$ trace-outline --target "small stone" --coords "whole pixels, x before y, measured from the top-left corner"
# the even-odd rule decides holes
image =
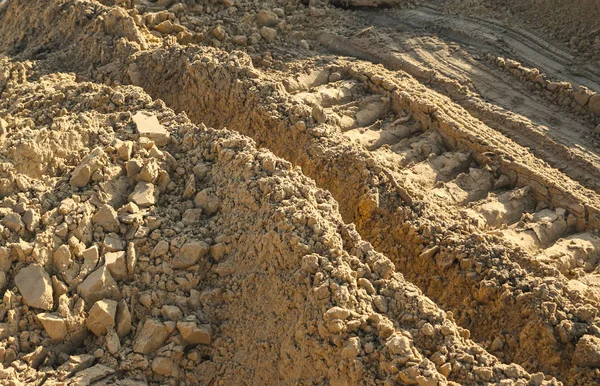
[[[126,261],[127,267],[127,271],[129,274],[133,274],[135,270],[135,267],[137,263],[137,255],[135,247],[135,245],[133,242],[129,242],[127,246]]]
[[[172,359],[164,357],[156,357],[152,362],[151,368],[153,372],[163,376],[177,376],[179,372],[178,367]]]
[[[54,252],[53,256],[53,260],[54,264],[59,271],[62,272],[66,271],[70,267],[72,263],[72,259],[71,252],[67,244],[63,244]]]
[[[21,269],[15,278],[15,283],[19,290],[23,298],[24,303],[32,307],[47,310],[51,310],[53,306],[53,292],[50,277],[43,267],[36,264],[32,264],[25,268]]]
[[[386,341],[385,345],[393,355],[406,356],[411,355],[412,353],[409,339],[405,337],[400,335],[394,334]]]
[[[260,35],[266,40],[270,42],[271,41],[272,41],[276,38],[277,34],[277,32],[275,29],[268,27],[262,27],[260,31]]]
[[[154,27],[155,30],[163,34],[171,34],[174,30],[173,23],[169,20],[165,20]]]
[[[575,348],[574,359],[574,363],[578,366],[583,367],[587,367],[596,368],[600,367],[600,338],[592,335],[584,335],[577,344]]]
[[[7,281],[6,273],[4,271],[0,271],[0,293],[4,293],[2,292],[6,289]]]
[[[152,159],[146,163],[137,175],[137,180],[144,182],[153,183],[158,176],[159,170],[159,166],[156,160]]]
[[[600,114],[600,94],[593,94],[590,98],[588,102],[588,107],[591,112],[595,114]]]
[[[202,216],[202,209],[187,209],[184,213],[182,217],[182,221],[185,226],[191,225],[197,223],[201,220]]]
[[[226,247],[224,243],[219,243],[212,245],[210,248],[210,252],[211,256],[215,261],[219,262],[224,256],[226,251]]]
[[[150,293],[146,292],[140,295],[138,300],[139,302],[139,303],[148,308],[152,306],[152,297]]]
[[[22,220],[27,230],[31,232],[35,231],[36,229],[39,225],[40,217],[37,211],[36,211],[32,209],[27,209],[22,216]]]
[[[435,334],[435,330],[433,326],[429,323],[425,323],[421,328],[421,333],[426,336],[432,336]]]
[[[210,325],[206,324],[201,325],[197,326],[195,322],[177,322],[177,328],[186,343],[190,345],[195,345],[200,344],[209,345],[211,342],[211,330]]]
[[[135,124],[140,137],[145,137],[150,139],[158,146],[166,146],[170,141],[170,134],[159,122],[155,115],[144,112],[138,112],[133,117],[133,121]]]
[[[129,197],[129,199],[141,207],[146,207],[151,206],[155,204],[155,187],[152,183],[144,182],[138,182],[133,192]]]
[[[126,254],[124,251],[120,251],[116,252],[105,253],[105,264],[114,279],[119,280],[123,279],[127,277]]]
[[[52,279],[52,283],[54,294],[54,300],[58,299],[61,295],[68,293],[68,289],[67,285],[57,278],[57,276],[52,276],[51,281]]]
[[[117,231],[120,224],[117,213],[113,207],[107,204],[105,204],[96,212],[92,218],[92,222],[108,231]]]
[[[169,248],[169,243],[164,240],[159,241],[152,251],[151,255],[154,257],[159,257],[163,256],[168,252]]]
[[[183,315],[182,311],[176,306],[168,305],[164,305],[161,310],[162,317],[168,320],[176,321],[181,319]]]
[[[331,308],[327,311],[326,311],[324,315],[324,319],[327,321],[334,320],[343,320],[349,317],[351,314],[350,310],[340,307],[336,306]]]
[[[196,241],[192,242],[189,242],[185,244],[180,248],[179,252],[175,257],[172,262],[172,267],[175,269],[181,269],[189,267],[195,264],[202,257],[206,255],[209,251],[209,246],[205,243],[201,241]]]
[[[260,26],[264,26],[271,27],[277,25],[277,24],[279,20],[278,16],[274,12],[267,10],[260,10],[257,15],[257,22]]]
[[[133,148],[133,142],[131,141],[125,141],[120,143],[116,149],[118,157],[122,160],[124,161],[128,161],[131,157],[132,152]]]
[[[86,325],[89,330],[97,336],[99,336],[107,334],[109,330],[112,330],[115,324],[115,320],[117,307],[117,302],[109,299],[104,299],[96,302],[92,307],[86,320]]]
[[[66,223],[62,223],[56,227],[55,231],[55,235],[59,236],[59,237],[63,238],[67,235],[68,231],[68,226]]]
[[[95,244],[93,246],[84,250],[81,255],[85,261],[97,263],[97,262],[99,258],[99,253],[98,248]]]
[[[144,324],[141,330],[136,337],[133,348],[134,352],[142,354],[147,354],[156,350],[162,346],[168,336],[168,332],[164,324],[157,320],[153,319],[147,319]]]
[[[132,325],[131,314],[125,300],[121,300],[118,305],[117,309],[116,318],[116,329],[117,335],[121,338],[125,337],[131,331]]]
[[[223,26],[221,25],[217,25],[211,32],[211,33],[217,40],[222,41],[226,39],[227,35],[227,34]]]
[[[209,215],[212,215],[218,211],[219,205],[218,201],[215,197],[210,195],[208,190],[206,189],[196,194],[194,200],[194,204],[197,208],[201,208],[203,211]]]
[[[192,170],[198,181],[201,182],[205,179],[210,169],[210,168],[207,164],[203,163],[197,163]]]
[[[79,295],[88,303],[93,303],[102,299],[120,299],[120,292],[115,281],[107,267],[104,265],[91,273],[77,288]]]
[[[245,35],[237,35],[232,37],[232,43],[241,46],[246,46],[248,42],[248,37]]]
[[[38,369],[42,364],[48,355],[49,352],[48,349],[42,346],[38,346],[34,351],[30,353],[23,356],[22,358],[30,367],[34,369]]]
[[[125,242],[121,239],[118,237],[111,235],[106,235],[103,243],[105,251],[109,252],[122,251],[125,249]]]
[[[24,227],[24,225],[19,214],[13,212],[6,215],[0,222],[3,225],[9,229],[17,233],[19,233]]]
[[[53,342],[57,342],[61,341],[66,337],[67,333],[66,321],[61,317],[53,314],[47,313],[41,313],[36,316],[38,320],[42,325],[44,329]]]
[[[358,337],[352,337],[348,339],[348,340],[341,351],[341,356],[344,358],[351,358],[355,357],[359,355],[361,350],[360,338]]]
[[[96,147],[92,151],[74,170],[70,180],[70,184],[75,187],[85,187],[89,182],[93,173],[100,168],[101,168],[107,157],[102,148]]]
[[[110,354],[114,355],[120,350],[121,346],[121,344],[118,336],[114,329],[110,329],[107,334],[106,337],[106,347]]]
[[[97,364],[94,366],[86,369],[77,373],[71,378],[69,380],[69,384],[81,386],[86,386],[94,384],[95,382],[107,377],[107,376],[112,374],[116,371],[106,365]]]

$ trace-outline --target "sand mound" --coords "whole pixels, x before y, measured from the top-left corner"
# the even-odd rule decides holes
[[[556,384],[591,384],[600,378],[599,257],[600,200],[595,182],[595,157],[573,144],[583,138],[580,128],[596,122],[593,91],[541,78],[544,83],[561,86],[535,100],[542,109],[516,109],[524,116],[497,106],[487,83],[513,75],[539,85],[537,69],[485,52],[493,67],[484,68],[455,44],[411,30],[415,22],[449,24],[441,30],[475,48],[484,43],[456,33],[461,28],[477,30],[478,25],[445,22],[439,8],[414,8],[410,1],[220,1],[72,0],[40,1],[0,1],[0,291],[0,384],[223,384],[333,384],[337,385]],[[564,136],[539,129],[531,112],[552,109],[561,104],[574,133]]]

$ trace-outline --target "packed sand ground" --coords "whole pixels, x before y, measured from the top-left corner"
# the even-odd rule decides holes
[[[595,27],[600,17],[594,3],[581,1],[569,9],[555,2],[417,1],[339,1],[9,0],[0,3],[0,313],[0,384],[71,385],[176,385],[415,384],[588,385],[600,383],[600,182],[600,81]]]

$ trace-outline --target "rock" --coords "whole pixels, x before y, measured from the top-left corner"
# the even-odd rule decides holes
[[[600,94],[595,94],[590,97],[590,98],[588,102],[588,107],[591,112],[595,114],[600,114]]]
[[[271,27],[277,25],[277,24],[279,20],[278,16],[274,12],[267,10],[260,10],[257,15],[257,22],[260,26],[264,26]]]
[[[219,243],[212,245],[210,248],[210,252],[211,256],[214,260],[218,262],[221,261],[224,256],[226,252],[226,247],[224,243]]]
[[[182,221],[184,225],[191,225],[197,223],[201,220],[202,213],[202,209],[187,209],[184,213],[182,217]]]
[[[276,38],[277,34],[277,32],[275,29],[268,27],[262,27],[260,31],[260,35],[266,40],[270,42],[271,41],[272,41]]]
[[[148,318],[145,322],[141,330],[136,337],[133,348],[134,352],[142,354],[147,354],[156,350],[162,346],[168,335],[168,331],[164,324],[157,320]]]
[[[223,26],[221,25],[217,25],[211,32],[211,33],[217,40],[222,41],[226,39],[227,35],[227,34]]]
[[[95,267],[97,263],[99,258],[99,253],[98,248],[95,244],[93,246],[84,250],[81,255],[83,258],[86,264],[91,264]]]
[[[127,172],[127,176],[128,178],[137,180],[138,175],[141,171],[143,167],[143,162],[140,158],[135,158],[128,161],[125,166]]]
[[[117,302],[109,299],[105,299],[95,302],[93,305],[86,320],[86,325],[89,330],[97,336],[106,335],[115,325],[115,320],[117,308]]]
[[[127,276],[126,253],[123,251],[116,252],[105,253],[105,264],[114,279],[119,280],[123,279]]]
[[[137,263],[137,255],[135,247],[135,245],[133,242],[129,242],[127,246],[126,261],[127,267],[127,271],[129,274],[133,274]]]
[[[53,314],[47,313],[41,313],[36,315],[37,318],[52,341],[57,342],[62,341],[66,337],[67,333],[66,321],[61,317]]]
[[[600,368],[600,338],[592,335],[584,335],[579,341],[576,346],[574,356],[574,363],[578,366],[583,367]]]
[[[151,206],[155,204],[155,197],[154,195],[155,191],[155,187],[152,183],[144,182],[138,182],[133,192],[129,197],[129,199],[141,207],[146,207]]]
[[[162,315],[164,319],[176,321],[181,319],[183,315],[182,311],[177,306],[167,305],[163,305],[161,312]]]
[[[166,240],[162,240],[157,243],[157,244],[152,251],[151,256],[154,257],[159,257],[163,256],[168,252],[169,248],[169,244]]]
[[[21,269],[15,278],[15,283],[23,297],[24,303],[32,307],[47,310],[51,310],[53,306],[53,292],[50,277],[43,267],[36,264],[32,264],[25,268]]]
[[[24,227],[24,225],[19,214],[15,213],[8,213],[0,222],[0,223],[9,229],[17,233],[21,232],[21,231]]]
[[[201,325],[197,326],[195,322],[177,322],[177,328],[185,342],[190,345],[195,345],[200,344],[209,345],[211,342],[211,329],[210,325],[206,324]]]
[[[49,354],[48,349],[42,346],[38,346],[34,351],[22,357],[23,360],[28,363],[30,367],[34,369],[38,369],[42,364],[48,355]]]
[[[157,179],[160,168],[157,161],[152,159],[145,163],[145,164],[139,172],[136,177],[138,181],[152,183]]]
[[[37,211],[36,211],[32,209],[28,209],[23,213],[22,218],[22,220],[27,230],[31,232],[35,231],[36,229],[39,225],[40,217]]]
[[[133,148],[133,142],[131,141],[124,141],[119,144],[116,149],[118,157],[122,160],[124,161],[128,161],[130,159]]]
[[[172,359],[164,357],[156,357],[152,362],[151,368],[153,372],[163,376],[177,376],[179,371],[178,367]]]
[[[70,180],[70,184],[75,187],[85,187],[89,182],[93,173],[101,167],[106,162],[107,156],[101,148],[95,147],[91,152],[74,170]]]
[[[100,364],[96,364],[95,366],[88,368],[77,373],[71,378],[69,380],[69,384],[81,386],[87,386],[92,384],[114,373],[116,371],[111,368]]]
[[[169,20],[165,20],[154,27],[155,30],[163,34],[171,34],[174,30],[172,22]]]
[[[59,271],[62,272],[66,271],[70,267],[72,263],[72,258],[70,249],[67,244],[63,244],[54,252],[53,256],[53,260],[54,264]]]
[[[125,250],[125,241],[124,241],[118,237],[113,234],[109,234],[111,235],[106,235],[106,237],[104,237],[104,250],[108,252],[112,252],[121,251]]]
[[[592,92],[584,88],[583,88],[574,93],[573,97],[574,97],[575,101],[581,106],[585,106],[588,102],[590,98],[593,94]]]
[[[217,212],[219,207],[219,203],[216,197],[210,195],[208,189],[205,189],[196,194],[194,201],[194,205],[198,208],[202,209],[206,213],[209,215],[212,215]]]
[[[129,309],[125,300],[121,300],[118,305],[117,309],[116,320],[116,330],[118,337],[122,338],[129,334],[131,330],[132,325],[131,316]]]
[[[140,111],[135,114],[132,119],[135,124],[140,137],[145,137],[150,139],[158,146],[166,146],[170,141],[170,134],[159,122],[156,116],[152,114]]]
[[[114,279],[106,266],[104,265],[93,272],[78,286],[77,290],[80,296],[88,303],[94,303],[99,300],[104,299],[120,299],[120,292]]]
[[[6,288],[7,283],[7,279],[6,274],[4,271],[0,271],[0,293],[3,293]]]
[[[118,336],[114,329],[110,329],[107,334],[106,337],[106,347],[110,354],[114,355],[120,350],[121,346],[121,344]]]
[[[195,241],[193,242],[189,242],[183,245],[180,249],[178,253],[172,261],[172,267],[175,269],[181,269],[189,267],[195,264],[200,258],[204,256],[208,253],[210,249],[208,245],[201,241]]]
[[[117,213],[111,205],[105,204],[96,212],[92,218],[92,222],[108,231],[118,231],[120,223],[118,218]]]
[[[248,42],[248,39],[246,35],[237,35],[232,37],[232,43],[241,46],[246,46]]]
[[[348,340],[341,351],[341,356],[344,358],[351,358],[355,357],[359,355],[361,350],[360,338],[358,337],[353,337],[348,339]]]
[[[408,356],[412,354],[411,347],[409,339],[405,337],[400,335],[395,334],[390,337],[386,341],[385,345],[393,355],[404,356]]]

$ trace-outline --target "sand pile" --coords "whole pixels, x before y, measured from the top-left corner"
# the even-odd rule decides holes
[[[0,200],[0,384],[268,384],[415,384],[422,385],[474,384],[559,385],[554,375],[572,384],[591,384],[600,376],[600,322],[597,317],[598,235],[593,230],[599,222],[597,194],[559,172],[486,124],[501,114],[480,103],[474,89],[432,70],[404,62],[393,71],[371,63],[331,55],[338,52],[395,67],[341,35],[380,44],[382,38],[372,27],[346,24],[365,6],[412,6],[408,1],[181,1],[10,0],[0,4]],[[504,121],[531,130],[520,118],[502,112]],[[333,28],[339,36],[320,33]]]

